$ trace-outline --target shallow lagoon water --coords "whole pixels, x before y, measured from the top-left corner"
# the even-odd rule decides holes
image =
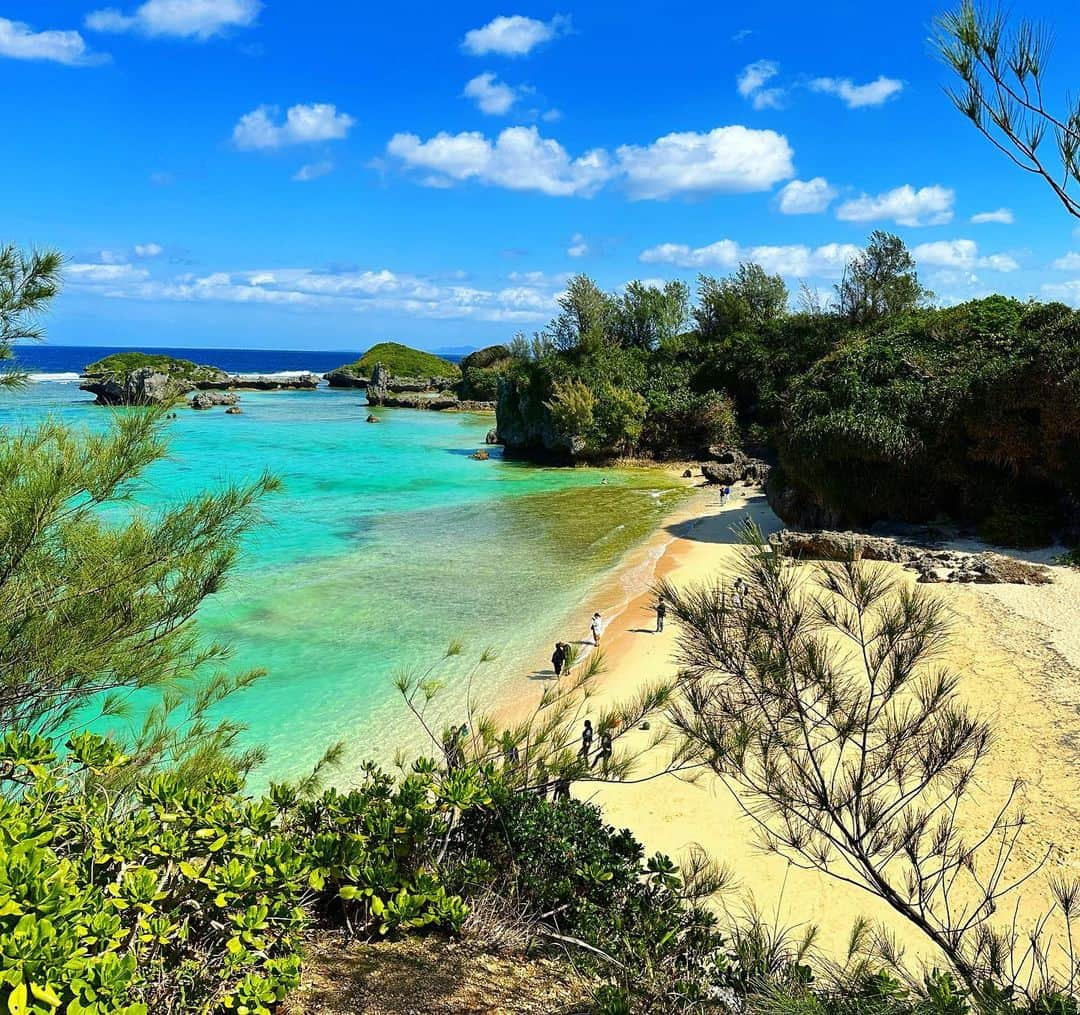
[[[171,457],[151,470],[135,501],[150,507],[270,469],[285,486],[265,503],[266,524],[252,534],[229,587],[206,603],[199,622],[205,636],[232,646],[236,668],[265,667],[266,678],[228,702],[229,714],[248,725],[250,740],[267,746],[270,759],[255,781],[295,776],[307,771],[330,741],[347,743],[342,782],[364,756],[388,762],[398,747],[415,750],[423,741],[392,683],[396,672],[436,665],[453,639],[463,642],[463,654],[445,665],[446,686],[433,708],[436,722],[460,718],[468,671],[483,648],[492,647],[499,659],[480,668],[473,690],[487,701],[529,673],[556,632],[568,640],[584,634],[597,582],[668,513],[683,491],[658,471],[546,468],[502,460],[499,448],[486,463],[468,456],[484,443],[491,417],[378,409],[382,423],[369,425],[362,392],[323,389],[313,392],[244,392],[240,416],[180,409],[170,425]],[[105,426],[112,410],[97,407],[72,382],[42,381],[17,394],[0,395],[0,426],[27,425],[49,413],[77,426]]]

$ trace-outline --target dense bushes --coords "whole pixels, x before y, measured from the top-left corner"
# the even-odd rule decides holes
[[[376,935],[428,927],[459,929],[466,911],[461,899],[447,892],[434,871],[433,854],[461,792],[429,765],[420,764],[400,782],[368,766],[358,789],[303,800],[294,787],[275,786],[266,798],[242,797],[238,778],[225,772],[188,782],[173,773],[141,779],[129,793],[110,791],[111,778],[128,763],[111,742],[86,733],[70,738],[62,758],[45,738],[10,733],[0,744],[0,935],[0,1004],[14,1015],[143,1015],[162,1012],[234,1012],[238,1015],[266,1015],[298,981],[300,934],[313,921],[346,925],[355,933]]]
[[[809,499],[856,523],[881,518],[927,519],[942,513],[982,521],[985,534],[999,542],[1029,545],[1046,541],[1075,515],[1080,489],[1080,316],[1060,305],[1028,305],[1000,296],[945,309],[916,311],[856,336],[792,381],[781,424],[775,430],[785,474]]]

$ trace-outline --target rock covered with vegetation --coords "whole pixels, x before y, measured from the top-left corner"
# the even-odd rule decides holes
[[[381,342],[373,346],[354,362],[337,368],[324,376],[331,387],[367,387],[377,365],[381,364],[392,378],[445,378],[449,386],[460,380],[461,372],[457,365],[433,354],[394,342]]]
[[[193,391],[245,389],[260,390],[311,390],[318,386],[318,377],[309,373],[292,376],[271,376],[243,377],[229,374],[219,368],[165,355],[133,351],[110,355],[85,367],[80,388],[95,395],[98,405],[159,405],[172,403]]]

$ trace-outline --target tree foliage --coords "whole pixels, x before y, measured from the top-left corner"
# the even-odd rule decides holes
[[[817,870],[877,895],[939,947],[969,989],[999,995],[1027,972],[1035,978],[1034,994],[1054,987],[1047,970],[1049,940],[1033,933],[1034,952],[1014,943],[992,920],[1033,872],[1017,868],[1012,856],[1025,819],[1013,810],[1011,793],[984,831],[972,833],[963,809],[991,740],[991,726],[964,706],[957,692],[958,676],[935,662],[946,634],[942,604],[921,590],[894,584],[883,570],[854,562],[820,565],[810,587],[803,585],[797,571],[750,528],[740,571],[749,591],[736,600],[717,585],[678,590],[665,583],[660,589],[681,624],[680,655],[689,678],[671,719],[687,740],[688,756],[709,764],[759,831],[761,845],[798,867]],[[1068,954],[1066,974],[1072,983],[1077,956]],[[1068,924],[1076,915],[1071,905],[1059,905]]]
[[[910,311],[927,303],[932,294],[919,283],[914,260],[901,238],[876,229],[872,234],[866,248],[846,265],[842,281],[836,285],[838,313],[854,325],[863,325]]]
[[[1065,111],[1053,112],[1047,102],[1043,86],[1049,65],[1051,38],[1048,30],[1024,18],[1012,29],[1004,10],[980,7],[974,0],[963,0],[959,7],[937,18],[935,43],[940,57],[959,79],[959,86],[948,90],[954,105],[992,144],[1022,170],[1045,181],[1070,215],[1080,217],[1080,202],[1075,189],[1080,183],[1080,99],[1066,99]]]
[[[0,247],[0,367],[0,387],[14,387],[23,383],[25,376],[21,371],[11,369],[9,362],[13,355],[13,344],[18,341],[39,339],[44,335],[37,319],[60,288],[61,255],[53,251],[35,251],[27,255],[11,244]]]

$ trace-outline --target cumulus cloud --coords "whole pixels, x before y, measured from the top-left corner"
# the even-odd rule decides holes
[[[837,210],[837,218],[844,221],[864,222],[880,220],[891,220],[901,225],[914,227],[945,224],[953,218],[954,191],[937,185],[924,187],[916,190],[910,185],[905,185],[874,196],[865,194],[844,203]]]
[[[134,247],[134,252],[137,257],[149,258],[153,258],[158,256],[162,253],[164,248],[160,244],[154,243],[148,243],[144,244],[136,244]]]
[[[792,151],[785,137],[771,130],[753,130],[740,126],[719,127],[707,133],[688,132],[668,134],[645,146],[622,145],[612,154],[596,148],[574,159],[559,142],[542,137],[536,127],[509,127],[492,140],[479,132],[441,133],[425,141],[411,132],[393,135],[386,152],[407,168],[428,173],[420,179],[427,186],[445,186],[458,182],[471,181],[518,190],[535,190],[553,196],[591,196],[607,183],[618,179],[634,199],[664,199],[678,195],[764,190],[793,174]]]
[[[976,268],[981,268],[1001,272],[1009,272],[1018,270],[1020,264],[1010,255],[1001,253],[979,256],[978,245],[969,239],[955,239],[919,244],[912,249],[912,255],[918,264],[959,270],[969,272]]]
[[[808,181],[792,180],[779,191],[779,210],[784,214],[792,215],[801,214],[811,214],[824,212],[838,192],[822,177],[817,177]]]
[[[333,161],[329,160],[322,160],[320,161],[304,165],[292,176],[292,180],[298,182],[307,182],[325,176],[332,172],[335,166]]]
[[[493,72],[485,72],[468,81],[463,92],[464,96],[473,100],[481,112],[490,115],[506,115],[519,99],[519,89],[498,80]]]
[[[721,268],[730,270],[742,262],[755,262],[769,272],[792,277],[839,277],[847,263],[862,251],[854,244],[829,243],[813,248],[806,245],[761,245],[745,247],[730,239],[724,239],[705,246],[694,248],[684,244],[665,243],[643,251],[639,259],[648,264],[671,264],[682,268],[703,269]]]
[[[567,255],[576,258],[584,256],[588,254],[590,249],[585,237],[580,233],[575,233],[571,240],[571,244],[567,250]]]
[[[740,95],[750,100],[755,109],[781,108],[785,94],[784,89],[775,87],[768,88],[764,86],[779,73],[779,64],[772,60],[762,59],[746,66],[736,78],[737,89]]]
[[[55,62],[72,66],[83,66],[103,62],[108,57],[90,51],[79,32],[72,30],[52,30],[34,31],[28,24],[0,17],[0,56],[23,60]]]
[[[89,29],[102,32],[136,32],[149,37],[170,36],[205,40],[233,28],[250,26],[254,23],[262,6],[260,0],[147,0],[128,14],[114,7],[90,12],[84,22]]]
[[[420,181],[428,185],[447,185],[471,180],[515,190],[536,190],[552,196],[591,196],[611,177],[612,169],[609,155],[599,148],[575,159],[556,141],[541,137],[536,127],[512,127],[502,131],[493,142],[479,132],[466,132],[453,135],[443,132],[423,142],[416,134],[400,133],[393,136],[387,146],[387,152],[409,168],[425,170],[432,174]]]
[[[1069,252],[1052,262],[1052,267],[1057,270],[1080,270],[1080,253],[1074,252]]]
[[[233,129],[232,140],[237,147],[243,149],[273,149],[288,145],[343,139],[356,121],[351,115],[338,112],[335,105],[326,103],[296,104],[287,110],[284,122],[274,123],[279,111],[275,106],[264,105],[243,116]]]
[[[785,136],[770,130],[756,130],[737,125],[716,128],[706,133],[690,132],[670,133],[645,146],[624,145],[615,150],[619,166],[631,197],[641,199],[662,199],[681,194],[699,195],[711,192],[747,192],[767,190],[776,183],[794,175],[793,152]]]
[[[996,210],[977,213],[971,216],[970,222],[973,224],[984,224],[991,223],[1012,224],[1014,221],[1014,214],[1009,208],[1000,208]]]
[[[904,86],[900,80],[880,76],[873,81],[859,85],[855,84],[848,78],[821,77],[810,81],[809,88],[814,91],[833,95],[841,99],[849,109],[881,105],[900,93]]]
[[[497,17],[483,27],[467,31],[461,46],[470,55],[497,54],[510,57],[525,56],[538,46],[566,34],[570,28],[570,18],[559,14],[546,22],[520,15]]]

